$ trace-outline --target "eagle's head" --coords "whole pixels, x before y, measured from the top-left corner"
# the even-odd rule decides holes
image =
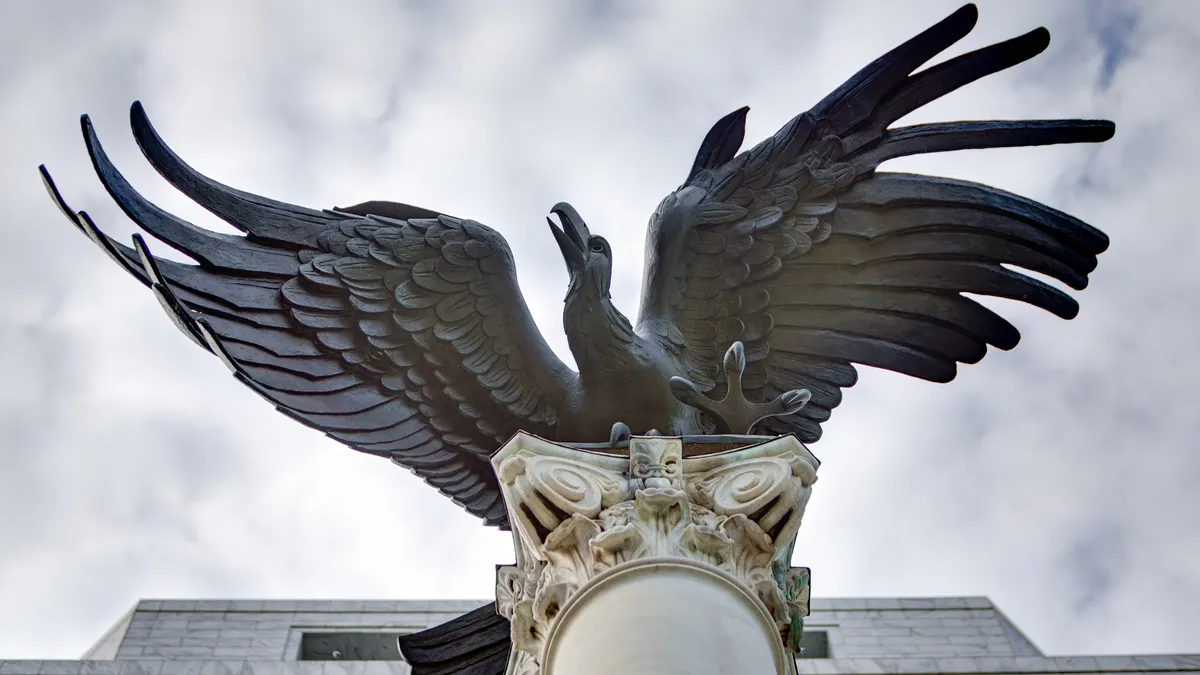
[[[549,217],[547,220],[567,265],[570,279],[567,295],[568,300],[578,296],[597,298],[608,298],[611,284],[612,252],[609,243],[602,237],[591,235],[583,219],[571,205],[564,202],[554,206],[550,211],[559,217],[562,227],[557,226]]]

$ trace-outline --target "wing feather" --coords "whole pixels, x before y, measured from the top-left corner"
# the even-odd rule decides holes
[[[518,429],[552,436],[566,386],[574,374],[555,357],[535,327],[518,289],[511,253],[501,235],[477,223],[403,204],[375,202],[321,211],[285,204],[230,188],[198,174],[168,148],[149,123],[140,104],[130,111],[135,135],[149,162],[176,188],[247,235],[226,235],[207,231],[162,210],[139,194],[109,160],[86,116],[82,122],[85,141],[98,177],[120,208],[145,231],[196,261],[194,265],[154,258],[138,237],[133,248],[117,243],[94,226],[88,215],[71,211],[43,167],[46,184],[63,213],[135,278],[152,288],[182,332],[220,357],[239,379],[283,413],[355,449],[391,458],[490,524],[505,526],[506,514],[487,456]]]
[[[749,396],[767,400],[790,389],[809,388],[814,398],[798,415],[765,421],[761,430],[817,440],[822,423],[841,400],[840,389],[855,384],[854,363],[878,367],[937,382],[953,380],[959,363],[976,363],[990,346],[1011,350],[1020,334],[1008,321],[963,294],[987,295],[1023,301],[1069,319],[1078,313],[1078,303],[1064,291],[1023,272],[1035,272],[1081,291],[1109,242],[1103,233],[1073,217],[1023,197],[966,181],[875,171],[887,159],[929,152],[1104,141],[1113,135],[1112,122],[1092,120],[946,122],[889,129],[898,118],[969,83],[1032,58],[1047,47],[1050,35],[1043,29],[913,72],[971,31],[978,14],[970,4],[860,71],[809,111],[794,118],[775,135],[741,154],[706,139],[688,181],[663,201],[651,219],[639,331],[675,351],[687,376],[709,395],[720,399],[726,389],[719,356],[735,339],[744,342],[748,361],[742,383]],[[741,138],[745,109],[721,119],[710,138]],[[723,148],[725,163],[714,163],[712,146]],[[682,334],[682,346],[668,337]]]

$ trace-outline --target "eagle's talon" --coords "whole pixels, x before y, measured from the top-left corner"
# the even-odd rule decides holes
[[[632,434],[630,429],[624,422],[615,422],[611,428],[609,441],[610,447],[615,448],[623,442],[628,442]]]
[[[812,395],[808,389],[797,389],[785,392],[777,397],[774,402],[779,410],[779,415],[786,415],[795,414],[805,407],[811,399]]]
[[[734,342],[724,355],[723,362],[727,383],[727,393],[724,399],[716,401],[702,394],[694,383],[681,377],[673,377],[670,381],[671,391],[677,400],[710,416],[716,424],[716,432],[722,434],[736,433],[749,434],[754,426],[766,418],[793,414],[804,407],[811,398],[811,393],[805,389],[791,390],[780,395],[770,402],[755,403],[747,400],[741,386],[741,380],[746,364],[745,351],[742,342]]]
[[[669,386],[674,397],[681,402],[692,407],[700,407],[697,405],[709,399],[701,394],[698,387],[692,382],[682,377],[675,376],[669,379]]]
[[[740,341],[736,341],[730,347],[725,354],[723,360],[724,370],[727,378],[732,382],[735,378],[740,384],[740,379],[746,367],[746,360],[744,346]]]

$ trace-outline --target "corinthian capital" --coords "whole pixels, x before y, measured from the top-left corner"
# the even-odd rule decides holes
[[[808,572],[802,568],[789,569],[789,557],[816,475],[817,461],[799,441],[789,436],[703,456],[685,456],[684,439],[658,436],[630,438],[628,457],[576,449],[520,433],[492,457],[509,510],[517,552],[517,565],[499,569],[497,581],[498,611],[511,620],[519,670],[537,673],[559,619],[570,611],[577,597],[615,572],[637,566],[685,564],[710,569],[743,590],[785,643],[794,645],[807,605]]]

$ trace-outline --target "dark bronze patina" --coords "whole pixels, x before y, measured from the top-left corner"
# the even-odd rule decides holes
[[[232,189],[195,172],[163,143],[136,102],[131,112],[133,133],[149,162],[176,188],[246,234],[239,236],[209,232],[164,211],[142,198],[108,160],[86,116],[82,130],[97,173],[112,197],[141,228],[195,260],[192,266],[152,257],[139,235],[129,248],[103,234],[86,214],[69,209],[42,168],[47,184],[64,213],[123,268],[153,290],[178,327],[284,413],[356,449],[406,466],[489,524],[505,526],[507,516],[487,457],[519,429],[553,440],[604,443],[619,421],[635,433],[696,434],[731,433],[793,434],[811,443],[863,363],[940,383],[954,379],[957,363],[977,363],[989,347],[1012,349],[1020,335],[1010,323],[963,293],[1018,299],[1070,319],[1079,308],[1069,295],[1006,266],[1024,268],[1082,290],[1108,241],[1103,233],[1070,216],[1027,199],[974,183],[876,170],[888,158],[951,150],[1104,141],[1114,134],[1112,122],[1087,120],[957,122],[888,128],[894,121],[966,84],[1029,59],[1047,48],[1050,35],[1043,29],[913,72],[966,35],[976,23],[977,9],[969,5],[879,59],[773,136],[741,153],[747,108],[720,119],[705,138],[684,183],[664,199],[650,219],[641,310],[631,322],[610,301],[612,250],[567,203],[556,205],[550,227],[570,271],[563,323],[579,373],[561,363],[538,332],[517,286],[514,262],[503,237],[480,223],[404,204],[378,201],[324,211],[298,207]]]

